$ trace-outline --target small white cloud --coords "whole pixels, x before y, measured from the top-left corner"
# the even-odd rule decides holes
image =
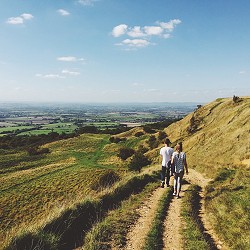
[[[122,44],[127,45],[133,47],[145,47],[151,44],[150,43],[150,42],[144,39],[126,39],[122,41]]]
[[[61,78],[59,79],[65,78],[65,77],[58,74],[43,74],[45,75],[41,74],[36,74],[37,77],[48,79],[52,79]]]
[[[181,20],[177,19],[172,19],[174,20],[170,20],[169,22],[159,22],[159,25],[164,29],[170,32],[172,32],[174,30],[175,26],[181,23]]]
[[[60,15],[65,16],[67,16],[71,14],[67,11],[63,9],[58,9],[57,11]]]
[[[76,71],[70,71],[66,69],[64,69],[63,71],[62,69],[62,74],[67,74],[72,76],[76,76],[81,74],[80,73]]]
[[[21,16],[22,18],[26,20],[30,20],[34,18],[33,15],[32,15],[28,13],[23,13]]]
[[[23,20],[24,22],[23,18],[19,17],[11,17],[7,19],[9,20],[5,21],[9,24],[15,24],[13,25],[18,24],[23,24]]]
[[[78,3],[84,6],[92,6],[95,4],[93,3],[99,0],[78,0]]]
[[[238,73],[240,74],[246,74],[246,71],[243,70]]]
[[[144,29],[146,34],[150,36],[154,35],[158,35],[158,36],[162,34],[163,30],[164,29],[158,26],[145,26]]]
[[[70,62],[74,62],[79,60],[75,57],[73,56],[64,56],[62,57],[58,57],[57,60],[59,61]]]
[[[112,34],[114,37],[118,37],[126,33],[128,26],[124,24],[120,24],[122,25],[119,25],[113,28],[112,33]]]
[[[146,35],[143,31],[142,31],[140,26],[136,26],[132,28],[127,32],[127,35],[134,38],[137,37],[142,37]]]
[[[21,14],[20,16],[16,17],[11,17],[7,19],[6,23],[15,25],[22,24],[23,24],[25,20],[31,20],[33,17],[34,19],[33,15],[26,13]]]

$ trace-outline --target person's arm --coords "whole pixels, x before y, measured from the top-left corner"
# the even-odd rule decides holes
[[[187,166],[186,154],[184,160],[185,171],[186,169],[186,174],[188,174],[188,164]]]

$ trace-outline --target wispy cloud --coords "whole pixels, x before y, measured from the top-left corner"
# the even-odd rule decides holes
[[[78,0],[78,3],[84,6],[93,6],[95,2],[99,1],[97,0]]]
[[[62,74],[74,76],[80,75],[80,72],[67,70],[68,69],[64,69],[63,71],[62,69]]]
[[[71,62],[84,61],[84,58],[78,58],[74,56],[61,56],[63,57],[58,57],[57,59],[58,61]]]
[[[116,26],[112,29],[112,36],[116,38],[123,36],[127,36],[128,38],[119,43],[116,43],[116,45],[121,45],[138,48],[139,47],[146,47],[155,43],[149,42],[149,40],[153,37],[158,37],[162,38],[167,39],[171,37],[171,34],[176,26],[177,25],[181,23],[181,20],[177,19],[173,19],[168,22],[162,22],[156,21],[156,25],[150,26],[142,26],[144,27],[139,26],[129,27],[129,26],[125,24],[121,24]]]
[[[71,14],[67,11],[63,9],[58,9],[57,11],[60,15],[65,16],[67,16]]]
[[[46,79],[58,79],[59,78],[60,79],[65,78],[65,77],[58,74],[36,74],[36,77],[38,77]]]
[[[11,17],[7,19],[6,23],[16,25],[22,24],[26,21],[33,19],[35,17],[31,14],[27,13],[24,13],[19,16],[15,17]]]

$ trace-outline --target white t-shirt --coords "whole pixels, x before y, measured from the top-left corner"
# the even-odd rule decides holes
[[[174,151],[171,147],[169,147],[165,146],[160,149],[160,154],[162,157],[162,166],[167,166],[167,164],[171,159],[172,155]]]
[[[174,162],[175,168],[175,172],[177,173],[181,173],[179,172],[184,171],[184,163],[186,159],[186,154],[183,152],[177,153],[179,152],[174,152],[173,155]]]

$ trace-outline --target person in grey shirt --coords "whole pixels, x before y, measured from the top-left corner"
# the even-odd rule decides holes
[[[180,194],[182,182],[182,179],[184,175],[184,167],[186,171],[186,174],[188,174],[188,169],[186,157],[186,153],[182,151],[182,143],[178,143],[176,146],[176,151],[173,153],[171,163],[172,164],[174,165],[174,191],[173,195],[177,197],[175,198],[180,198]]]

